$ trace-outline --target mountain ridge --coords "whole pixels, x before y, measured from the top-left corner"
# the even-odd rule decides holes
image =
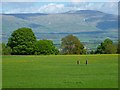
[[[117,40],[117,36],[118,36],[117,32],[118,22],[118,17],[117,15],[107,14],[99,11],[91,10],[79,10],[71,13],[69,12],[57,14],[50,14],[38,13],[30,14],[32,13],[16,14],[2,14],[2,30],[4,34],[2,37],[3,37],[3,42],[7,42],[7,40],[10,36],[13,31],[19,28],[24,27],[32,28],[33,31],[38,39],[51,39],[56,43],[60,43],[61,38],[69,34],[71,34],[75,35],[82,41],[89,42],[89,41],[97,39],[102,41],[104,39],[107,37],[109,37],[113,40]],[[46,34],[47,32],[48,34],[48,35]],[[51,35],[49,34],[50,32],[51,34]],[[68,32],[70,33],[67,33]],[[42,33],[44,34],[41,34]]]
[[[78,14],[83,13],[89,13],[87,14],[93,13],[93,14],[97,12],[99,13],[112,15],[119,16],[115,14],[111,14],[104,12],[96,10],[70,10],[70,11],[59,13],[1,13],[4,15],[9,15],[22,14],[26,15],[25,14],[27,15],[28,14],[35,15],[33,14],[43,15],[56,14],[63,14],[70,13],[68,14],[73,13],[80,13]]]

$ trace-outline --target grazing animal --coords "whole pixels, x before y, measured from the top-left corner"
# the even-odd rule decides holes
[[[86,60],[86,66],[88,64],[88,60]]]
[[[81,61],[77,60],[77,64],[80,64],[80,62]]]

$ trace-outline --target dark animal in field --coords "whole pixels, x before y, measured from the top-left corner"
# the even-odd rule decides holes
[[[77,60],[77,64],[80,64],[80,62],[81,61]]]
[[[86,60],[86,66],[88,64],[88,60]]]

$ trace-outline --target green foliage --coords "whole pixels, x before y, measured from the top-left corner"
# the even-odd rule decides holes
[[[0,50],[4,52],[0,52],[1,54],[5,54],[22,55],[34,55],[32,54],[38,55],[42,55],[40,54],[47,55],[53,54],[55,55],[59,54],[59,50],[54,46],[53,41],[47,40],[41,40],[37,41],[35,36],[32,30],[33,29],[27,28],[20,28],[16,30],[11,34],[11,36],[8,40],[8,41],[7,45],[2,44],[3,48],[4,49]],[[86,49],[84,49],[84,46],[77,37],[72,35],[69,35],[61,39],[62,43],[61,41],[61,54],[86,54]],[[120,42],[119,40],[118,47],[113,44],[112,40],[108,39],[105,39],[104,42],[103,42],[98,46],[96,51],[94,52],[89,52],[92,54],[96,53],[103,54],[109,54],[120,53],[119,50],[120,52],[119,48],[120,46]]]
[[[90,53],[91,54],[95,54],[95,51],[91,50]]]
[[[120,38],[118,41],[117,49],[117,53],[120,54]]]
[[[36,38],[33,32],[30,28],[19,28],[18,30],[14,31],[11,35],[11,36],[8,41],[7,45],[11,47],[12,51],[12,54],[19,55],[29,55],[34,54],[34,43],[36,42]]]
[[[117,50],[116,46],[113,44],[108,44],[107,46],[106,44],[105,50],[105,54],[116,54]]]
[[[117,49],[115,45],[113,44],[112,40],[109,39],[105,39],[104,42],[100,43],[102,44],[98,46],[96,52],[94,53],[105,54],[115,54],[117,51]]]
[[[11,53],[11,48],[10,47],[5,45],[5,43],[3,43],[1,44],[2,48],[1,46],[2,50],[1,48],[1,54],[4,55],[10,55]]]
[[[49,40],[40,40],[36,42],[35,47],[35,54],[38,55],[43,54],[44,55],[48,55],[52,54],[57,55],[59,53],[58,49],[54,46],[53,41]]]
[[[0,42],[0,55],[2,55],[2,44]]]
[[[63,38],[62,38],[61,42],[62,41],[61,45],[62,49],[62,53],[65,54],[84,54],[87,52],[84,50],[84,46],[83,45],[77,37],[72,35],[69,35],[67,36]]]

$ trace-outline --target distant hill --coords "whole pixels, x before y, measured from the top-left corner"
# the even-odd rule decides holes
[[[6,42],[8,38],[14,30],[15,30],[21,27],[31,27],[37,37],[37,39],[49,39],[53,40],[56,44],[59,44],[62,37],[63,37],[69,34],[73,34],[80,38],[80,40],[84,42],[85,44],[92,43],[98,44],[99,42],[108,37],[114,40],[117,40],[118,36],[117,33],[118,29],[118,16],[116,15],[109,14],[98,11],[90,10],[80,10],[76,11],[71,11],[59,14],[50,14],[38,13],[14,14],[2,14],[2,26],[3,38],[3,42]],[[88,47],[94,47],[90,45],[89,45]]]

